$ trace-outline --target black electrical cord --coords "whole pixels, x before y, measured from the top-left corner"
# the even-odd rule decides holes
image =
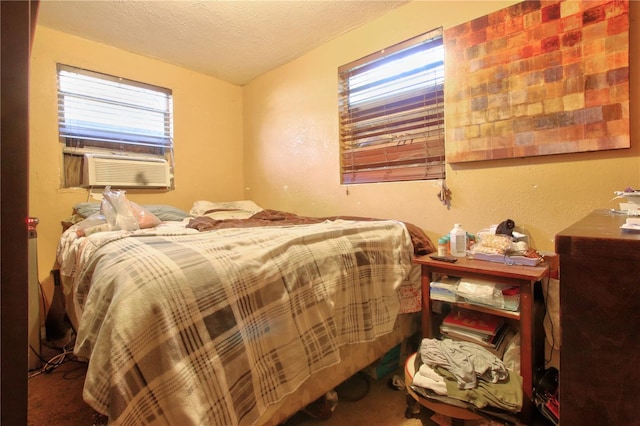
[[[58,367],[66,362],[73,361],[80,362],[77,357],[73,353],[73,349],[75,342],[75,331],[70,335],[70,340],[66,343],[64,347],[60,348],[54,347],[56,348],[50,347],[54,349],[61,351],[48,359],[43,358],[30,344],[29,349],[37,356],[42,364],[40,368],[32,371],[28,378],[31,378],[44,373],[50,373]]]

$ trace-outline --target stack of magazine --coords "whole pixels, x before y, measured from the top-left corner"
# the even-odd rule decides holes
[[[519,286],[515,286],[489,281],[477,279],[463,278],[459,282],[456,288],[456,294],[460,299],[472,304],[483,305],[499,309],[510,311],[519,311],[520,291]]]
[[[499,358],[503,357],[506,348],[516,333],[506,322],[503,318],[496,316],[473,311],[461,310],[449,312],[440,326],[440,331],[443,337],[475,343],[485,348]]]
[[[439,279],[430,283],[430,296],[431,300],[438,300],[448,302],[457,302],[459,298],[458,298],[456,293],[458,284],[461,278],[455,277],[444,276]]]

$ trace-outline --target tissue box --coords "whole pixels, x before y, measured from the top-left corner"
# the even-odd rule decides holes
[[[536,266],[540,263],[541,259],[515,255],[492,254],[480,253],[472,253],[471,258],[475,259],[512,265]]]

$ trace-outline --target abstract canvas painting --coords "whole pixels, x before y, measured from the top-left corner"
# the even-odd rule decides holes
[[[446,159],[451,163],[628,148],[630,144],[629,125],[629,0],[569,0],[565,1],[526,1],[445,30],[445,60],[446,66],[445,91]]]

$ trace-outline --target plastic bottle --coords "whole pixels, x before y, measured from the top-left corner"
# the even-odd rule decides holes
[[[442,237],[438,239],[438,248],[437,250],[438,256],[446,256],[448,253],[448,241],[446,238]]]
[[[474,234],[471,234],[467,233],[467,249],[471,249],[475,243],[476,242],[476,238]]]
[[[466,257],[467,241],[467,235],[466,231],[462,228],[461,224],[455,224],[453,229],[450,232],[450,247],[451,255],[458,257]]]

